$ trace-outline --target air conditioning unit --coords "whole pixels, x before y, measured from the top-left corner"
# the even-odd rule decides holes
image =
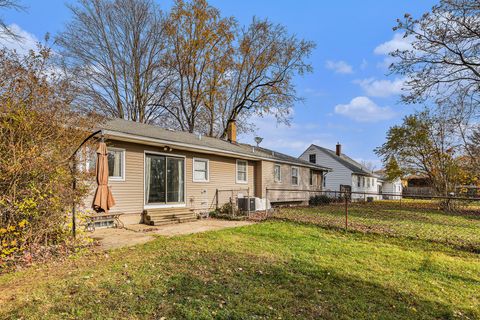
[[[256,209],[256,205],[255,198],[251,197],[253,198],[238,198],[238,207],[240,211],[246,211],[250,210],[251,211],[255,211]],[[248,207],[248,203],[250,202],[250,207]]]
[[[238,206],[239,210],[244,211],[248,211],[248,199],[250,202],[250,211],[261,211],[266,209],[266,208],[270,209],[271,207],[270,202],[265,199],[260,198],[256,197],[253,197],[249,198],[238,198]]]
[[[266,200],[268,199],[259,198],[255,198],[255,203],[256,211],[262,211],[267,209],[271,209],[270,201]]]

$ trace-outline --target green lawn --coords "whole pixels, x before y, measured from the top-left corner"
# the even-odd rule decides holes
[[[452,213],[446,213],[436,208],[437,204],[431,201],[411,200],[401,202],[395,201],[378,201],[371,203],[350,203],[348,209],[348,229],[365,233],[381,234],[386,236],[412,239],[448,245],[460,250],[480,253],[480,208],[471,206],[462,212]],[[275,219],[313,224],[324,227],[331,227],[335,229],[343,229],[345,225],[345,204],[332,204],[330,205],[306,208],[287,208],[277,211],[274,215]]]
[[[377,233],[349,232],[328,228],[323,228],[311,223],[298,223],[287,221],[273,221],[239,228],[171,238],[159,238],[147,244],[104,253],[82,255],[68,260],[7,275],[0,276],[0,318],[69,319],[79,318],[96,319],[158,319],[162,317],[169,319],[249,319],[253,318],[296,319],[302,318],[353,319],[471,319],[480,318],[480,260],[478,254],[447,244],[397,235],[392,237]],[[479,232],[465,225],[465,234]]]

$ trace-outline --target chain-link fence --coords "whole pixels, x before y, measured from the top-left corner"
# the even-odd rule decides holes
[[[390,237],[400,237],[451,245],[470,251],[480,252],[480,198],[459,196],[406,195],[398,193],[346,192],[334,191],[315,191],[291,189],[267,189],[267,199],[272,205],[273,209],[264,214],[269,219],[276,219],[316,225],[326,228],[347,230],[368,233],[380,234]],[[280,194],[284,195],[283,199]]]
[[[239,219],[248,218],[254,206],[251,205],[251,201],[255,199],[250,189],[251,188],[240,188],[238,189],[217,189],[215,196],[215,209],[214,214],[218,217],[230,219]]]

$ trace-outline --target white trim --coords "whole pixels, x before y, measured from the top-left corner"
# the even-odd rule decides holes
[[[126,165],[125,158],[126,160],[126,149],[122,148],[111,147],[107,147],[107,153],[110,151],[117,151],[121,152],[122,158],[122,167],[121,169],[122,175],[121,177],[115,176],[109,177],[108,180],[114,182],[120,182],[125,181]]]
[[[296,166],[291,166],[291,173],[290,177],[291,183],[293,186],[298,186],[300,183],[300,172],[298,167]],[[297,182],[295,185],[292,181],[293,175],[293,171],[294,167],[297,171]]]
[[[148,204],[144,205],[144,209],[148,209],[165,208],[173,208],[186,207],[186,203],[181,203],[179,204]]]
[[[275,163],[274,165],[274,169],[273,173],[274,177],[274,183],[281,183],[282,181],[282,168],[281,164]],[[275,171],[275,167],[277,167],[277,165],[280,169],[279,171],[280,175],[279,180],[276,180]]]
[[[143,169],[143,204],[144,209],[165,208],[186,207],[187,199],[187,189],[186,184],[187,186],[186,175],[187,177],[186,170],[186,156],[184,155],[165,153],[154,151],[144,150]],[[173,204],[163,203],[151,204],[147,204],[147,201],[145,191],[145,168],[146,156],[147,154],[160,155],[167,157],[178,158],[183,158],[184,160],[184,203],[177,203]]]
[[[204,158],[193,157],[192,162],[192,182],[209,182],[210,170],[209,161],[211,160]],[[195,179],[195,161],[206,161],[206,168],[207,178],[204,180],[199,180]]]
[[[239,184],[248,184],[248,160],[238,159],[236,161],[236,169],[235,173],[236,177],[236,183]],[[240,162],[245,162],[246,174],[246,181],[238,180],[238,163]]]
[[[299,166],[312,168],[316,170],[329,172],[333,170],[330,168],[319,167],[318,165],[309,164],[309,163],[302,164],[294,162],[271,158],[245,154],[237,152],[224,150],[208,147],[191,144],[172,141],[165,140],[156,138],[153,138],[109,130],[104,130],[104,134],[112,136],[118,138],[125,138],[121,141],[137,142],[140,141],[153,143],[154,145],[183,147],[189,150],[197,150],[208,151],[209,154],[220,154],[233,156],[251,160],[262,160],[287,164]]]

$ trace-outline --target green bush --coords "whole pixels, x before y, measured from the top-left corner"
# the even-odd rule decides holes
[[[326,195],[316,195],[309,198],[309,205],[312,206],[327,205],[331,203],[332,202],[332,198],[331,198]]]

